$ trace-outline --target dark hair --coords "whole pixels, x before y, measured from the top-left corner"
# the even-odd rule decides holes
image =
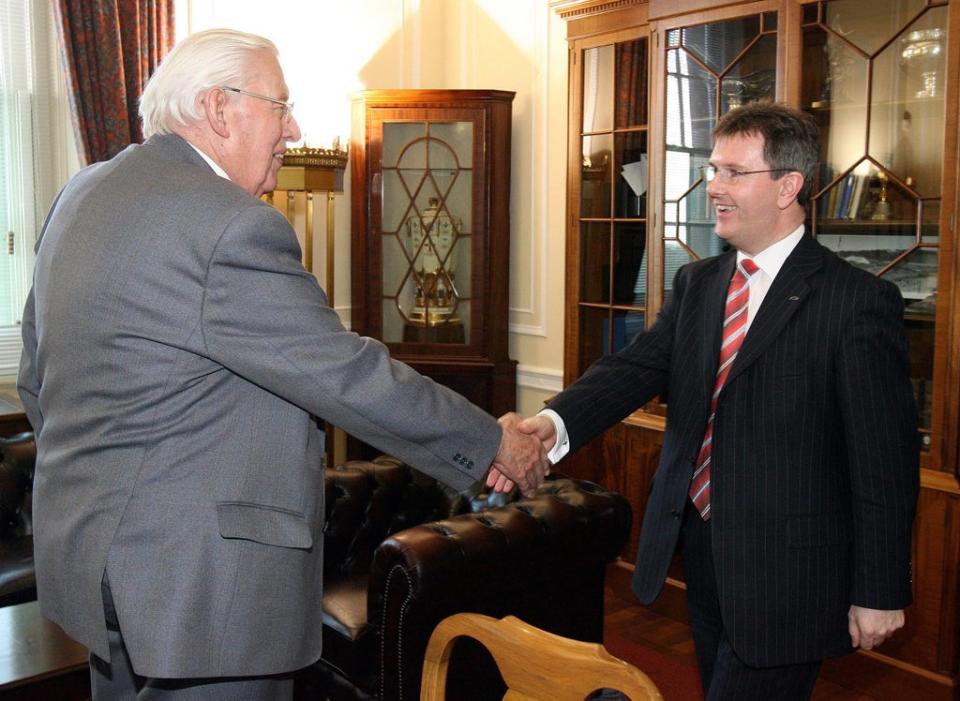
[[[771,169],[782,169],[800,172],[804,178],[804,183],[796,201],[803,207],[808,206],[815,181],[819,162],[819,129],[813,117],[802,111],[779,103],[765,102],[751,102],[741,107],[730,110],[719,121],[713,132],[714,138],[742,135],[760,135],[763,139],[763,157]],[[781,177],[779,173],[771,173],[770,176]]]

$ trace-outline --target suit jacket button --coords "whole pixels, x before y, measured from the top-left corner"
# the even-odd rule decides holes
[[[680,519],[682,515],[682,511],[675,509],[671,511],[672,516],[677,519]]]

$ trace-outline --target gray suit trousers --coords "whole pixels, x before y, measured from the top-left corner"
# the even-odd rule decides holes
[[[189,679],[158,679],[142,677],[134,673],[117,619],[109,583],[105,575],[101,585],[111,661],[108,662],[90,653],[90,681],[93,701],[291,701],[293,694],[293,682],[291,674],[262,677],[211,678]]]

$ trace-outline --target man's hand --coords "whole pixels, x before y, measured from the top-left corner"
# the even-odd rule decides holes
[[[518,429],[525,433],[533,433],[542,443],[545,451],[548,452],[553,448],[556,442],[556,428],[553,422],[546,416],[538,414],[524,420],[518,425]]]
[[[877,610],[851,605],[848,614],[848,625],[853,646],[866,650],[870,650],[879,645],[905,624],[905,618],[903,610]]]
[[[499,449],[487,479],[487,484],[497,491],[510,491],[516,483],[525,496],[529,496],[549,472],[549,462],[546,457],[546,451],[540,439],[529,430],[522,430],[523,419],[518,415],[510,411],[498,420],[502,428],[502,437]]]

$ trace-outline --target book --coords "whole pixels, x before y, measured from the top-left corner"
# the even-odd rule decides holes
[[[857,219],[862,205],[862,199],[865,186],[866,176],[860,175],[855,175],[855,182],[847,215],[847,219]]]
[[[835,213],[834,218],[839,219],[845,219],[849,208],[851,194],[853,187],[854,175],[849,173],[843,180],[841,193],[839,197],[840,200]]]

